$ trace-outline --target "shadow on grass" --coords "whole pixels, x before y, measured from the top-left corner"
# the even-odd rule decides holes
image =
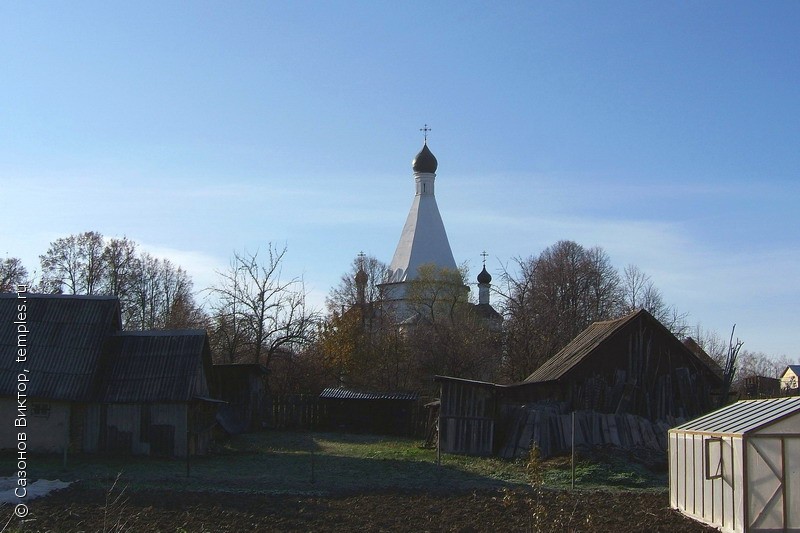
[[[186,460],[81,454],[69,456],[65,468],[60,457],[44,455],[29,455],[28,474],[31,479],[59,479],[69,481],[83,481],[82,485],[93,488],[104,488],[120,474],[120,481],[131,491],[158,489],[245,494],[328,494],[383,490],[465,491],[519,486],[523,483],[491,475],[491,468],[480,474],[464,466],[464,458],[454,459],[444,455],[442,465],[435,464],[435,451],[420,449],[415,441],[395,439],[371,435],[349,435],[329,433],[272,432],[238,436],[222,447],[220,453],[190,459],[188,478]],[[14,471],[14,455],[4,453],[0,458],[0,468],[9,472]]]
[[[319,434],[305,431],[264,431],[260,432],[236,435],[228,438],[214,449],[214,455],[257,453],[299,453],[320,451],[320,447],[317,441]]]
[[[418,440],[405,437],[369,434],[365,433],[343,433],[324,431],[314,432],[315,439],[319,439],[331,442],[335,442],[345,444],[376,444],[402,442],[403,443],[416,443]]]

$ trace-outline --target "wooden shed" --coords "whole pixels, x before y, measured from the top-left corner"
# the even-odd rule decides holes
[[[800,397],[740,401],[669,430],[670,506],[691,517],[729,532],[800,531]]]
[[[266,384],[265,380],[268,373],[266,366],[258,364],[240,364],[214,364],[209,379],[210,391],[214,397],[227,402],[219,410],[217,414],[217,420],[225,431],[230,434],[235,434],[263,429],[267,421],[266,396]]]
[[[341,388],[326,388],[319,397],[324,417],[324,424],[328,429],[357,432],[404,436],[412,436],[421,420],[421,412],[417,405],[418,394],[408,392],[373,392],[357,391]]]
[[[84,451],[104,451],[172,457],[182,457],[207,453],[209,447],[217,409],[223,402],[211,399],[207,379],[211,366],[211,355],[205,330],[166,330],[154,331],[121,332],[109,339],[110,354],[98,374],[96,395],[93,402],[86,408],[84,421]]]
[[[750,376],[740,380],[735,387],[739,395],[738,399],[758,399],[773,398],[781,396],[781,387],[782,383],[780,379],[766,376],[760,376]]]
[[[566,346],[537,369],[516,389],[518,398],[523,401],[552,400],[566,402],[574,410],[587,409],[605,413],[630,413],[652,420],[679,418],[688,419],[707,412],[715,405],[715,395],[722,384],[722,372],[718,365],[701,351],[696,352],[679,340],[663,325],[649,313],[642,309],[621,318],[593,323]]]
[[[574,411],[583,412],[577,432],[586,447],[603,445],[638,446],[645,440],[656,451],[663,453],[667,429],[678,419],[685,420],[713,409],[716,391],[722,384],[721,369],[708,356],[685,345],[647,311],[639,310],[621,318],[593,323],[522,382],[505,385],[441,376],[435,378],[441,384],[440,443],[442,452],[484,455],[499,452],[518,456],[528,450],[538,434],[540,451],[558,453],[562,449],[566,425],[562,419]],[[618,423],[643,430],[623,431],[615,440],[613,426]],[[598,413],[610,416],[595,416],[589,413]]]
[[[119,299],[109,296],[41,295],[26,293],[22,298],[15,294],[0,294],[0,321],[11,324],[17,319],[30,331],[23,342],[29,356],[23,366],[15,361],[20,340],[11,328],[0,328],[0,414],[11,420],[17,414],[17,377],[23,367],[28,376],[22,412],[27,436],[27,450],[33,452],[112,452],[174,456],[204,453],[208,448],[215,415],[220,402],[211,399],[206,378],[211,365],[207,336],[203,330],[132,332],[121,331]],[[16,448],[16,433],[0,431],[0,448]],[[18,305],[25,305],[24,320],[18,318]]]

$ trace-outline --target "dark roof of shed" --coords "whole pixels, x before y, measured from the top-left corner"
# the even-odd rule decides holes
[[[320,399],[336,399],[359,400],[407,400],[416,401],[418,397],[417,393],[403,392],[369,392],[357,391],[340,388],[326,388],[320,395]]]
[[[205,397],[209,394],[205,373],[211,365],[207,337],[204,330],[123,332],[112,338],[113,350],[102,373],[103,377],[99,382],[97,401],[118,403],[131,402],[186,402],[198,397]]]
[[[675,340],[676,348],[682,349],[699,361],[713,374],[720,378],[721,369],[708,357],[704,358],[693,352],[676,338],[673,334],[648,312],[644,308],[617,319],[593,323],[579,334],[555,355],[548,360],[523,381],[523,383],[538,383],[557,380],[561,378],[587,358],[605,342],[628,325],[640,318],[644,319],[659,327],[662,331]]]
[[[742,400],[687,422],[669,431],[674,432],[704,433],[726,435],[743,435],[753,431],[761,429],[788,417],[800,413],[800,397],[789,397],[754,400]]]
[[[108,296],[90,296],[23,294],[23,299],[14,294],[0,294],[0,356],[0,396],[16,395],[17,375],[25,368],[30,379],[26,393],[31,398],[42,398],[58,400],[88,401],[92,395],[98,361],[106,350],[108,337],[120,329],[120,311],[118,298]],[[25,339],[28,360],[23,365],[15,361],[18,348],[17,327],[15,322],[24,322],[28,332]],[[25,304],[25,318],[20,321],[18,305]]]

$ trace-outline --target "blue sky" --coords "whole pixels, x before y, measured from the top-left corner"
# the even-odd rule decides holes
[[[0,11],[0,183],[5,206],[0,212],[0,256],[21,256],[29,270],[38,269],[38,257],[56,237],[89,230],[130,238],[187,268],[199,289],[214,282],[214,270],[224,268],[234,250],[265,248],[268,241],[289,246],[284,273],[302,276],[318,305],[361,249],[389,263],[414,193],[410,161],[423,143],[419,130],[425,122],[433,128],[428,143],[438,159],[437,198],[457,262],[468,261],[476,275],[484,248],[493,274],[515,257],[535,255],[562,238],[604,248],[618,268],[633,263],[650,275],[669,303],[690,314],[689,320],[727,337],[734,322],[747,350],[800,357],[800,238],[797,217],[800,194],[800,5],[796,2],[126,2],[3,2]]]

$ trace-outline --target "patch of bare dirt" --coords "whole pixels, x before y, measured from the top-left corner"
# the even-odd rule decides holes
[[[666,493],[630,492],[580,492],[516,490],[484,491],[460,494],[388,491],[377,493],[356,493],[328,496],[269,495],[161,491],[135,492],[109,495],[106,491],[87,488],[78,483],[71,487],[30,503],[30,514],[25,522],[12,518],[9,531],[42,532],[144,531],[163,532],[318,531],[381,531],[385,532],[428,531],[480,532],[485,531],[612,531],[616,533],[647,531],[688,532],[715,531],[670,510]],[[4,515],[3,524],[13,511],[10,506],[0,508]]]

